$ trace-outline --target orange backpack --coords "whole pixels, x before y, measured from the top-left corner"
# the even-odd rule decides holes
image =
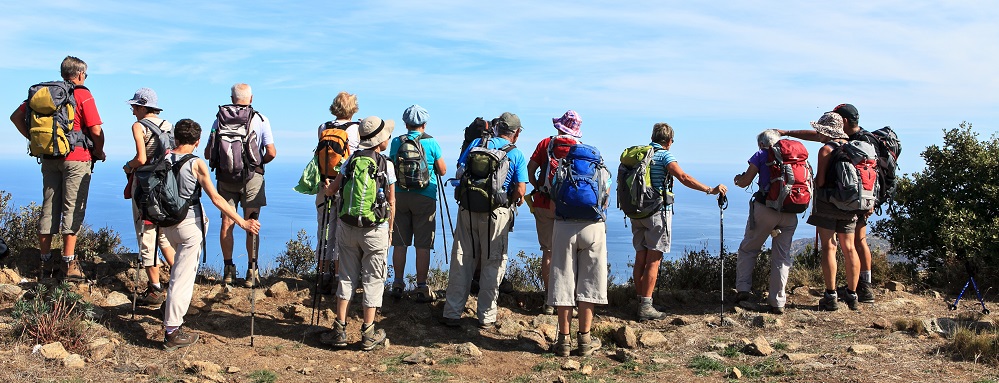
[[[320,136],[319,142],[315,152],[318,158],[319,171],[322,176],[332,178],[336,176],[339,172],[341,161],[350,155],[350,149],[348,143],[348,136],[346,130],[351,124],[359,124],[356,122],[351,122],[341,125],[337,125],[330,121],[324,124],[324,128]]]

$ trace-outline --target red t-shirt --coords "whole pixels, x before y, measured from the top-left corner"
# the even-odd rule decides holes
[[[94,98],[89,90],[82,86],[77,86],[74,90],[74,97],[77,103],[76,115],[74,120],[73,131],[81,131],[84,126],[88,128],[97,125],[103,125],[94,101]],[[93,160],[88,149],[81,146],[76,146],[73,151],[66,155],[65,160],[70,161],[89,162]],[[19,106],[19,112],[26,112],[26,101]],[[89,135],[89,131],[84,131],[84,133]]]
[[[540,176],[538,177],[541,185],[544,185],[546,177],[551,177],[554,164],[550,164],[548,156],[549,146],[553,138],[556,138],[556,145],[552,148],[554,158],[559,159],[564,158],[568,153],[570,146],[580,141],[572,137],[564,136],[547,137],[540,141],[530,158],[531,161],[539,165]],[[533,206],[539,208],[552,209],[551,200],[544,193],[533,193]]]

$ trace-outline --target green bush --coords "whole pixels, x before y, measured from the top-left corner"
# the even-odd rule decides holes
[[[533,253],[528,256],[522,249],[513,257],[509,259],[505,276],[507,280],[513,284],[515,290],[520,291],[544,291],[544,285],[541,273],[541,257]]]
[[[86,352],[86,339],[89,334],[87,321],[93,319],[94,309],[91,303],[84,301],[81,295],[73,291],[69,284],[65,282],[50,290],[43,284],[37,285],[35,289],[25,296],[32,296],[31,298],[18,300],[14,305],[11,312],[12,317],[20,328],[23,336],[29,337],[34,343],[45,344],[61,341],[65,348],[71,352],[80,353]]]
[[[12,195],[7,192],[0,190],[0,237],[5,240],[10,250],[11,255],[15,256],[25,249],[38,248],[39,221],[41,214],[41,206],[31,202],[28,206],[16,207],[12,205]]]
[[[308,235],[306,230],[302,229],[297,232],[297,238],[286,241],[286,248],[277,258],[278,268],[282,268],[298,275],[308,275],[314,273],[316,264],[315,251],[311,243],[312,237]]]

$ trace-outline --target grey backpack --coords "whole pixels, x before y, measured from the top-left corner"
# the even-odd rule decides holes
[[[878,167],[876,150],[872,144],[863,141],[853,140],[844,144],[836,143],[829,143],[834,148],[824,187],[827,200],[841,210],[855,212],[868,211],[876,207],[879,190],[877,167]]]
[[[216,180],[232,183],[244,183],[254,176],[256,168],[262,164],[258,134],[250,128],[250,122],[254,117],[259,115],[250,105],[220,105],[217,117],[217,127],[210,135],[208,144],[205,150],[205,155],[211,169],[216,172]]]

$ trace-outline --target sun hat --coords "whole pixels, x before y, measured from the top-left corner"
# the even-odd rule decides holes
[[[408,108],[403,112],[402,119],[407,127],[411,127],[420,126],[426,124],[429,118],[429,114],[426,109],[418,105],[414,104]]]
[[[508,112],[504,112],[501,116],[493,120],[491,124],[498,135],[504,132],[513,133],[523,129],[520,118],[515,114]]]
[[[843,117],[835,112],[826,112],[818,121],[814,121],[809,124],[819,133],[828,137],[833,138],[847,139],[848,135],[844,131]]]
[[[126,103],[133,105],[142,106],[153,109],[162,110],[157,104],[158,98],[156,94],[152,89],[143,87],[137,90],[131,99],[127,100]]]
[[[833,111],[840,115],[845,119],[854,122],[859,122],[859,112],[855,106],[851,104],[840,104],[834,108]]]
[[[358,131],[360,139],[358,149],[370,149],[388,140],[392,137],[392,132],[394,128],[394,122],[391,120],[383,120],[376,116],[371,116],[362,120]]]
[[[580,138],[582,134],[580,129],[582,121],[578,114],[573,110],[568,110],[561,118],[553,118],[553,123],[554,127],[563,133],[578,138]]]

